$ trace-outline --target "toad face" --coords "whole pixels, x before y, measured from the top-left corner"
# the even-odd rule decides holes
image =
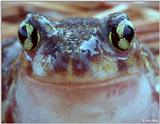
[[[25,20],[21,24],[18,31],[19,38],[20,42],[24,49],[23,67],[23,71],[28,74],[35,79],[42,80],[46,82],[57,83],[73,83],[99,82],[104,80],[108,80],[122,76],[122,74],[128,75],[132,75],[139,69],[140,63],[138,52],[139,51],[138,46],[139,42],[136,38],[135,29],[133,24],[127,15],[123,13],[115,13],[110,15],[105,18],[100,20],[92,18],[88,19],[82,18],[71,18],[55,22],[51,22],[44,17],[38,14],[28,14]]]

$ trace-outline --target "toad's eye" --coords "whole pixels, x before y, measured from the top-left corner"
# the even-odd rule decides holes
[[[32,51],[35,50],[35,49],[38,45],[40,40],[40,36],[38,30],[31,25],[31,24],[24,22],[22,22],[18,31],[18,35],[21,43],[24,49],[28,51]]]
[[[116,28],[111,29],[109,33],[109,40],[112,45],[116,50],[121,51],[125,51],[129,49],[133,44],[134,34],[134,30],[135,30],[132,22],[126,19],[124,20],[123,20],[118,24]]]

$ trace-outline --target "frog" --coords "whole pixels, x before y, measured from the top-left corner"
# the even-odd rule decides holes
[[[43,123],[50,122],[70,122],[123,122],[159,122],[158,118],[159,92],[156,88],[157,84],[156,77],[158,75],[157,64],[153,55],[149,49],[145,45],[140,42],[137,35],[135,26],[130,17],[125,12],[117,12],[100,19],[92,18],[72,17],[57,21],[51,21],[46,17],[37,13],[29,13],[21,23],[18,29],[18,38],[8,40],[2,44],[2,122],[14,122],[18,123],[23,122],[27,123],[32,122],[39,122]]]

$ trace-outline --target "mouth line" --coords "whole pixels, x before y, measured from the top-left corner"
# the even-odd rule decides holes
[[[22,73],[22,77],[30,82],[37,83],[37,84],[46,86],[58,88],[63,89],[84,89],[88,88],[86,89],[101,87],[105,87],[116,84],[122,83],[126,83],[131,82],[132,79],[133,81],[137,79],[137,77],[140,77],[140,73],[138,72],[133,72],[135,73],[127,74],[125,73],[117,75],[110,77],[108,77],[102,80],[96,80],[98,81],[92,80],[94,81],[88,81],[81,83],[76,83],[76,81],[72,81],[64,82],[65,81],[60,82],[52,81],[48,81],[44,79],[43,80],[38,78],[36,78],[32,76],[31,77],[23,74]]]

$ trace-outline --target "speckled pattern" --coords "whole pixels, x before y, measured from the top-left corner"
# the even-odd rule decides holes
[[[80,44],[84,42],[89,40],[92,36],[92,35],[96,35],[97,31],[100,30],[100,24],[99,20],[95,19],[91,19],[73,18],[68,18],[70,19],[63,20],[52,25],[56,28],[57,34],[56,32],[56,36],[61,37],[63,40],[63,42],[59,43],[59,47],[61,48],[61,52],[74,53],[72,52],[76,53],[80,52]]]
[[[112,46],[108,40],[109,31],[112,31],[112,27],[115,31],[116,29],[115,25],[125,19],[128,20],[128,15],[124,13],[115,13],[102,19],[88,18],[69,18],[58,21],[51,22],[45,17],[41,15],[37,14],[28,14],[21,24],[30,23],[33,27],[37,29],[40,34],[40,43],[34,51],[24,51],[25,58],[21,61],[26,61],[26,64],[22,64],[29,74],[30,75],[36,78],[44,79],[45,76],[47,81],[52,82],[74,82],[76,79],[76,82],[92,82],[92,80],[104,80],[110,77],[113,77],[121,72],[127,72],[131,68],[136,68],[133,70],[139,70],[138,65],[133,62],[128,66],[128,59],[132,57],[135,58],[137,57],[137,48],[130,47],[130,49],[125,51],[118,51]],[[136,45],[138,41],[134,38],[134,45]],[[129,71],[128,75],[132,74],[132,71]],[[135,63],[139,63],[139,61],[135,61]],[[27,69],[30,68],[30,70]]]
[[[108,28],[104,25],[106,24],[97,19],[70,18],[60,21],[56,21],[51,24],[51,22],[41,16],[38,16],[40,23],[34,22],[34,27],[38,28],[41,38],[41,42],[37,46],[35,50],[28,52],[24,50],[19,51],[14,45],[11,49],[9,44],[2,52],[5,52],[3,62],[3,66],[9,64],[9,67],[4,68],[2,85],[3,84],[2,92],[3,96],[2,111],[2,122],[40,122],[47,122],[93,122],[125,122],[158,122],[158,98],[159,94],[155,90],[154,85],[155,81],[154,66],[155,62],[153,57],[149,50],[136,39],[136,43],[133,48],[126,52],[117,52],[107,40],[108,36]],[[12,51],[21,53],[14,57]],[[86,26],[82,25],[87,22]],[[37,76],[42,78],[34,78]],[[134,15],[137,12],[133,11]],[[16,15],[15,17],[19,19]]]

